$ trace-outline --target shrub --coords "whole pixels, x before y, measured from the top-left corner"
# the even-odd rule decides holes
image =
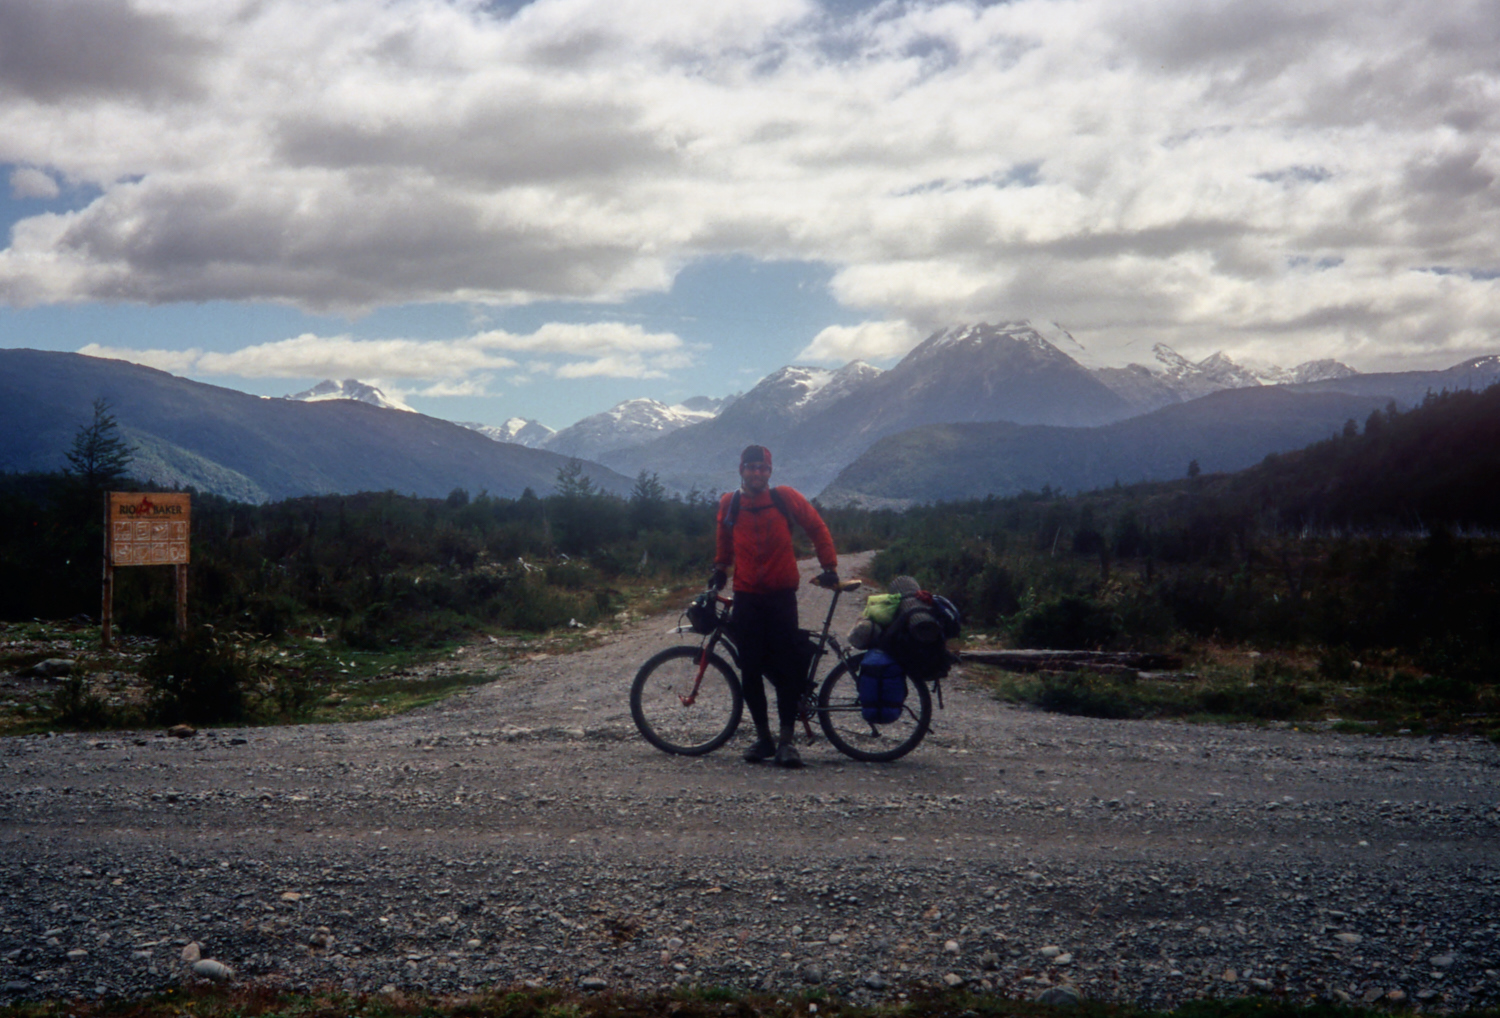
[[[68,678],[53,695],[51,706],[51,721],[61,727],[90,730],[113,727],[128,723],[132,719],[123,712],[111,707],[102,696],[91,690],[85,676],[77,675]]]
[[[148,681],[150,713],[158,721],[165,724],[185,722],[204,724],[244,720],[247,715],[247,694],[253,678],[253,669],[248,659],[230,637],[217,634],[212,627],[203,626],[181,637],[162,642],[143,662],[142,672]]]
[[[1118,623],[1112,612],[1088,598],[1076,595],[1065,595],[1055,600],[1039,604],[1024,611],[1013,622],[1013,633],[1017,647],[1056,649],[1096,649],[1110,644],[1118,636]]]

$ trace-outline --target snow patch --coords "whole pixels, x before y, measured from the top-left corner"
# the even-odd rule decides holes
[[[300,401],[313,402],[342,399],[358,401],[383,408],[415,413],[414,409],[399,399],[386,395],[379,387],[353,379],[335,380],[327,379],[300,393],[289,395],[283,398]]]

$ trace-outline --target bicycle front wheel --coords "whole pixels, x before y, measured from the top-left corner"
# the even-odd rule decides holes
[[[855,675],[842,662],[835,667],[822,684],[818,700],[818,714],[821,725],[830,742],[844,754],[861,761],[888,762],[906,755],[921,742],[930,727],[932,711],[931,693],[923,682],[907,679],[907,695],[899,716],[887,724],[866,720],[860,703]]]
[[[710,654],[699,678],[702,647],[682,646],[666,649],[646,661],[636,675],[630,691],[630,707],[636,726],[647,741],[667,754],[702,755],[717,749],[732,737],[741,718],[743,702],[740,684],[731,666],[716,654]]]

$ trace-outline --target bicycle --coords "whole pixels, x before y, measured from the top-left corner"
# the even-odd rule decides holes
[[[630,690],[630,709],[638,730],[649,743],[668,754],[699,756],[715,751],[733,737],[742,718],[743,698],[739,675],[739,654],[727,626],[731,599],[710,589],[696,598],[686,613],[690,624],[677,626],[675,632],[701,634],[701,644],[673,646],[649,658],[637,672]],[[808,661],[797,715],[810,742],[815,741],[811,721],[814,714],[829,742],[846,755],[860,761],[889,762],[915,750],[930,729],[934,693],[941,705],[940,680],[907,679],[908,695],[893,720],[883,723],[869,719],[880,714],[861,698],[856,679],[864,652],[846,648],[829,631],[840,594],[860,588],[862,582],[850,579],[830,588],[834,593],[820,634],[800,628]],[[831,653],[836,662],[819,686],[816,677],[820,662]]]

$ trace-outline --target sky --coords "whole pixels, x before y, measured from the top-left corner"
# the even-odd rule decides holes
[[[1500,350],[1500,4],[1493,0],[1018,0],[1008,3],[822,0],[3,0],[0,28],[0,345],[114,356],[245,391],[282,396],[331,377],[373,381],[432,416],[494,424],[519,415],[559,428],[625,399],[728,395],[787,363],[889,365],[935,330],[971,321],[1056,321],[1100,364],[1150,363],[1157,342],[1197,359],[1221,350],[1242,361],[1286,366],[1331,356],[1363,371],[1439,368]]]

